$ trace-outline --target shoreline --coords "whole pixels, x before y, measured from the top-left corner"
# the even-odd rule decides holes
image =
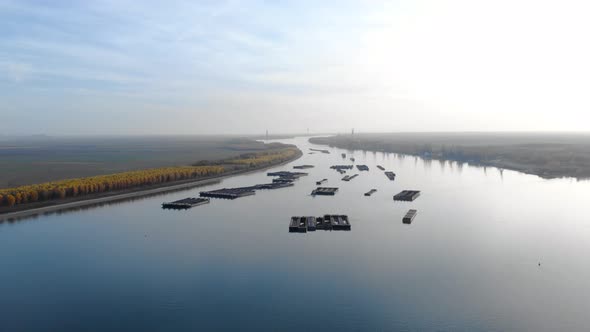
[[[309,142],[316,145],[348,150],[370,152],[390,153],[419,158],[425,160],[452,162],[461,163],[477,167],[491,167],[503,171],[503,170],[512,171],[528,175],[536,176],[544,180],[573,179],[577,181],[585,181],[590,180],[590,178],[577,176],[567,173],[556,171],[550,171],[542,169],[536,169],[534,165],[522,165],[515,162],[505,161],[503,162],[494,160],[487,162],[480,162],[459,160],[450,158],[441,158],[433,157],[427,158],[423,156],[416,154],[392,151],[382,149],[362,148],[355,148],[351,149],[336,143],[322,143],[310,141]]]
[[[26,218],[50,213],[106,203],[124,200],[168,192],[192,188],[216,183],[230,177],[262,171],[271,168],[284,165],[292,162],[298,159],[304,154],[299,148],[299,153],[294,157],[288,160],[275,164],[241,170],[233,171],[223,174],[205,178],[167,184],[152,187],[120,192],[92,197],[86,199],[82,199],[53,204],[50,202],[44,206],[29,208],[12,212],[0,213],[0,222]]]

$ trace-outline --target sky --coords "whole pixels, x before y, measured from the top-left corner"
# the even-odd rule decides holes
[[[296,1],[58,1],[0,0],[0,135],[41,134],[53,135],[116,134],[228,134],[292,133],[347,132],[354,128],[356,132],[439,131],[587,131],[590,127],[590,44],[588,40],[590,4],[584,1],[502,0]]]

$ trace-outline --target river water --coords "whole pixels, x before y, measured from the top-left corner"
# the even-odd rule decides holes
[[[422,160],[413,157],[329,148],[331,154],[308,154],[310,148],[328,148],[309,144],[304,137],[277,141],[297,144],[304,154],[299,160],[271,170],[292,170],[293,165],[308,164],[316,165],[293,187],[262,192],[232,201],[212,199],[210,204],[183,211],[161,210],[160,203],[196,195],[203,190],[271,182],[265,171],[224,179],[222,183],[105,206],[0,224],[0,331],[206,331],[219,330],[326,331],[426,330],[451,331],[525,331],[586,330],[590,327],[590,207],[589,203],[590,183],[567,179],[549,180],[510,171]],[[349,214],[352,231],[320,231],[304,234],[287,233],[291,215],[322,215],[326,213]],[[349,182],[341,181],[342,176],[328,167],[335,164],[351,164],[349,156],[370,167],[370,172],[348,171],[361,175]],[[327,185],[341,188],[334,197],[310,197],[316,181],[327,177]],[[415,202],[394,202],[392,196],[405,188],[423,191]],[[402,224],[402,216],[411,208],[419,211],[412,225]],[[397,173],[397,180],[390,182],[376,164]],[[362,195],[373,187],[378,190],[372,197]]]

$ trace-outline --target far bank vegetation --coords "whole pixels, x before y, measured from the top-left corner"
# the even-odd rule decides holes
[[[590,178],[590,135],[579,134],[519,133],[393,133],[391,134],[373,134],[339,135],[331,137],[315,138],[309,140],[314,143],[325,144],[345,149],[378,151],[412,155],[428,159],[448,160],[479,165],[486,165],[515,170],[547,178],[570,177],[581,179]]]

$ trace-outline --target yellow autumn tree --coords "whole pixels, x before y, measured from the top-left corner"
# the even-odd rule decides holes
[[[150,186],[182,180],[190,180],[225,173],[225,168],[220,165],[199,165],[197,166],[184,166],[157,168],[90,177],[64,180],[4,189],[0,189],[0,206],[12,206],[29,202],[56,200],[72,197],[77,197],[91,194],[132,189],[144,186]],[[287,148],[249,154],[220,162],[229,165],[243,165],[247,167],[256,167],[287,160],[295,156],[299,150],[295,148]]]
[[[6,196],[6,205],[10,207],[14,206],[16,202],[16,198],[12,195],[10,195],[10,194]]]

